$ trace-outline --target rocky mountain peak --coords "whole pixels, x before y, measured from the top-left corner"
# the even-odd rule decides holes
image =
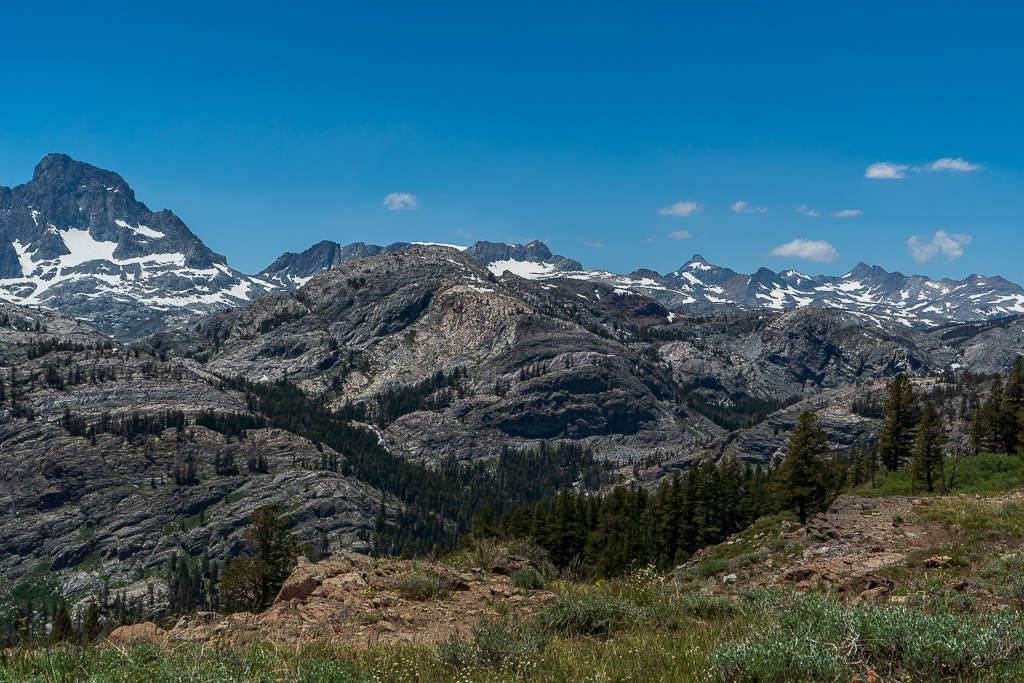
[[[44,305],[92,322],[101,331],[122,338],[149,333],[170,320],[182,321],[200,313],[247,301],[255,283],[227,267],[225,258],[213,252],[170,210],[154,212],[136,198],[134,191],[120,175],[60,154],[49,154],[37,164],[31,181],[13,188],[0,188],[0,297],[16,303]]]

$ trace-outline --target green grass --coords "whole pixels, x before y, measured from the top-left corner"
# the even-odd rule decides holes
[[[1024,506],[1012,501],[996,501],[984,499],[956,498],[946,498],[931,501],[917,512],[924,522],[942,522],[947,529],[967,536],[975,540],[995,539],[999,540],[1009,536],[1024,537]]]
[[[164,648],[148,645],[122,650],[110,647],[62,647],[0,656],[0,683],[86,681],[101,683],[125,682],[220,681],[363,683],[422,683],[528,681],[535,683],[565,683],[581,681],[632,681],[659,682],[724,681],[774,682],[866,680],[869,668],[884,674],[884,681],[960,681],[1019,680],[1024,673],[1024,619],[1018,611],[988,612],[971,608],[965,596],[938,597],[922,593],[919,607],[865,603],[844,606],[828,595],[795,595],[785,590],[744,592],[740,597],[712,597],[653,581],[643,606],[623,597],[621,584],[577,586],[528,618],[487,618],[467,633],[439,645],[403,644],[363,649],[323,642],[298,647],[259,645],[238,648],[179,642]],[[993,581],[1020,573],[1024,560],[1016,556],[995,562],[986,571]]]
[[[951,493],[962,493],[976,495],[984,495],[997,493],[1009,490],[1024,484],[1024,460],[1015,455],[982,453],[977,456],[962,456],[958,459]],[[892,473],[880,468],[876,475],[874,485],[868,483],[855,488],[851,493],[867,496],[882,497],[901,495],[938,495],[938,491],[932,494],[926,494],[922,481],[917,483],[916,491],[912,494],[912,484],[909,469],[905,467]],[[952,472],[953,458],[948,456],[944,461],[944,475],[947,483]]]

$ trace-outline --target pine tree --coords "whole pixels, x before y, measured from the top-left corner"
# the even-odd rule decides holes
[[[902,461],[909,459],[912,450],[914,434],[919,418],[919,398],[905,373],[899,373],[888,384],[889,395],[883,404],[884,425],[879,433],[879,449],[883,465],[892,472],[898,469]]]
[[[992,383],[989,395],[982,406],[983,439],[982,447],[992,452],[1004,452],[1005,434],[1006,429],[1004,407],[1004,387],[1001,377],[996,377]]]
[[[51,632],[51,639],[55,642],[62,642],[73,639],[74,633],[73,625],[65,602],[61,602],[54,618],[53,625]]]
[[[294,519],[275,504],[257,507],[249,516],[249,526],[244,533],[252,556],[245,558],[234,558],[222,574],[220,588],[226,599],[250,607],[262,607],[268,604],[286,577],[295,557],[309,549],[294,535],[286,530]]]
[[[82,625],[81,633],[84,642],[90,643],[100,636],[101,628],[99,607],[94,599],[89,605]]]
[[[783,509],[792,509],[798,516],[801,524],[805,524],[810,513],[824,506],[826,495],[824,477],[826,469],[825,457],[831,452],[823,429],[817,425],[817,417],[813,412],[805,411],[800,415],[789,440],[787,455],[776,470],[774,478],[777,505]]]
[[[915,481],[919,475],[924,477],[928,492],[933,492],[936,479],[941,485],[943,481],[943,451],[942,447],[946,440],[943,428],[943,420],[936,410],[932,401],[927,401],[922,411],[920,422],[915,439],[915,445],[911,463]]]
[[[979,455],[984,441],[985,429],[983,411],[981,407],[975,407],[971,412],[969,426],[969,442],[972,454],[975,456]]]

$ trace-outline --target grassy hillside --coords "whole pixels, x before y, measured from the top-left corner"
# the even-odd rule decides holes
[[[438,643],[373,645],[373,628],[384,634],[385,623],[360,617],[374,626],[359,646],[322,642],[287,645],[270,632],[265,643],[231,645],[223,636],[199,642],[176,640],[127,648],[59,645],[49,650],[7,651],[0,662],[0,681],[233,681],[422,682],[526,680],[540,682],[617,681],[835,681],[1018,681],[1024,674],[1024,556],[1019,550],[1024,532],[1024,495],[1010,490],[995,498],[949,496],[902,508],[890,516],[868,506],[853,516],[895,560],[877,572],[892,588],[875,599],[843,597],[844,583],[823,573],[812,582],[786,578],[792,570],[814,567],[816,551],[829,558],[829,549],[844,548],[848,556],[871,556],[873,549],[807,536],[785,517],[769,517],[718,546],[706,549],[693,563],[666,578],[646,567],[617,579],[580,584],[525,574],[512,580],[526,595],[542,586],[550,592],[528,618],[517,619],[496,599],[483,606],[478,626]],[[761,560],[756,566],[744,559],[755,555]],[[771,571],[781,579],[763,582]]]

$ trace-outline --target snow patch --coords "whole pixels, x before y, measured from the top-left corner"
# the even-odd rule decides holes
[[[528,279],[537,279],[549,276],[557,270],[554,265],[539,262],[507,260],[493,262],[488,265],[488,269],[496,275],[502,275],[505,271],[509,271],[520,277]]]
[[[469,248],[465,246],[444,243],[432,242],[414,241],[410,244],[421,246],[439,246],[448,247],[456,249],[460,251],[464,251]]]
[[[128,229],[137,234],[156,239],[166,237],[165,233],[154,230],[145,225],[133,226],[121,219],[116,219],[115,223],[120,226]]]

